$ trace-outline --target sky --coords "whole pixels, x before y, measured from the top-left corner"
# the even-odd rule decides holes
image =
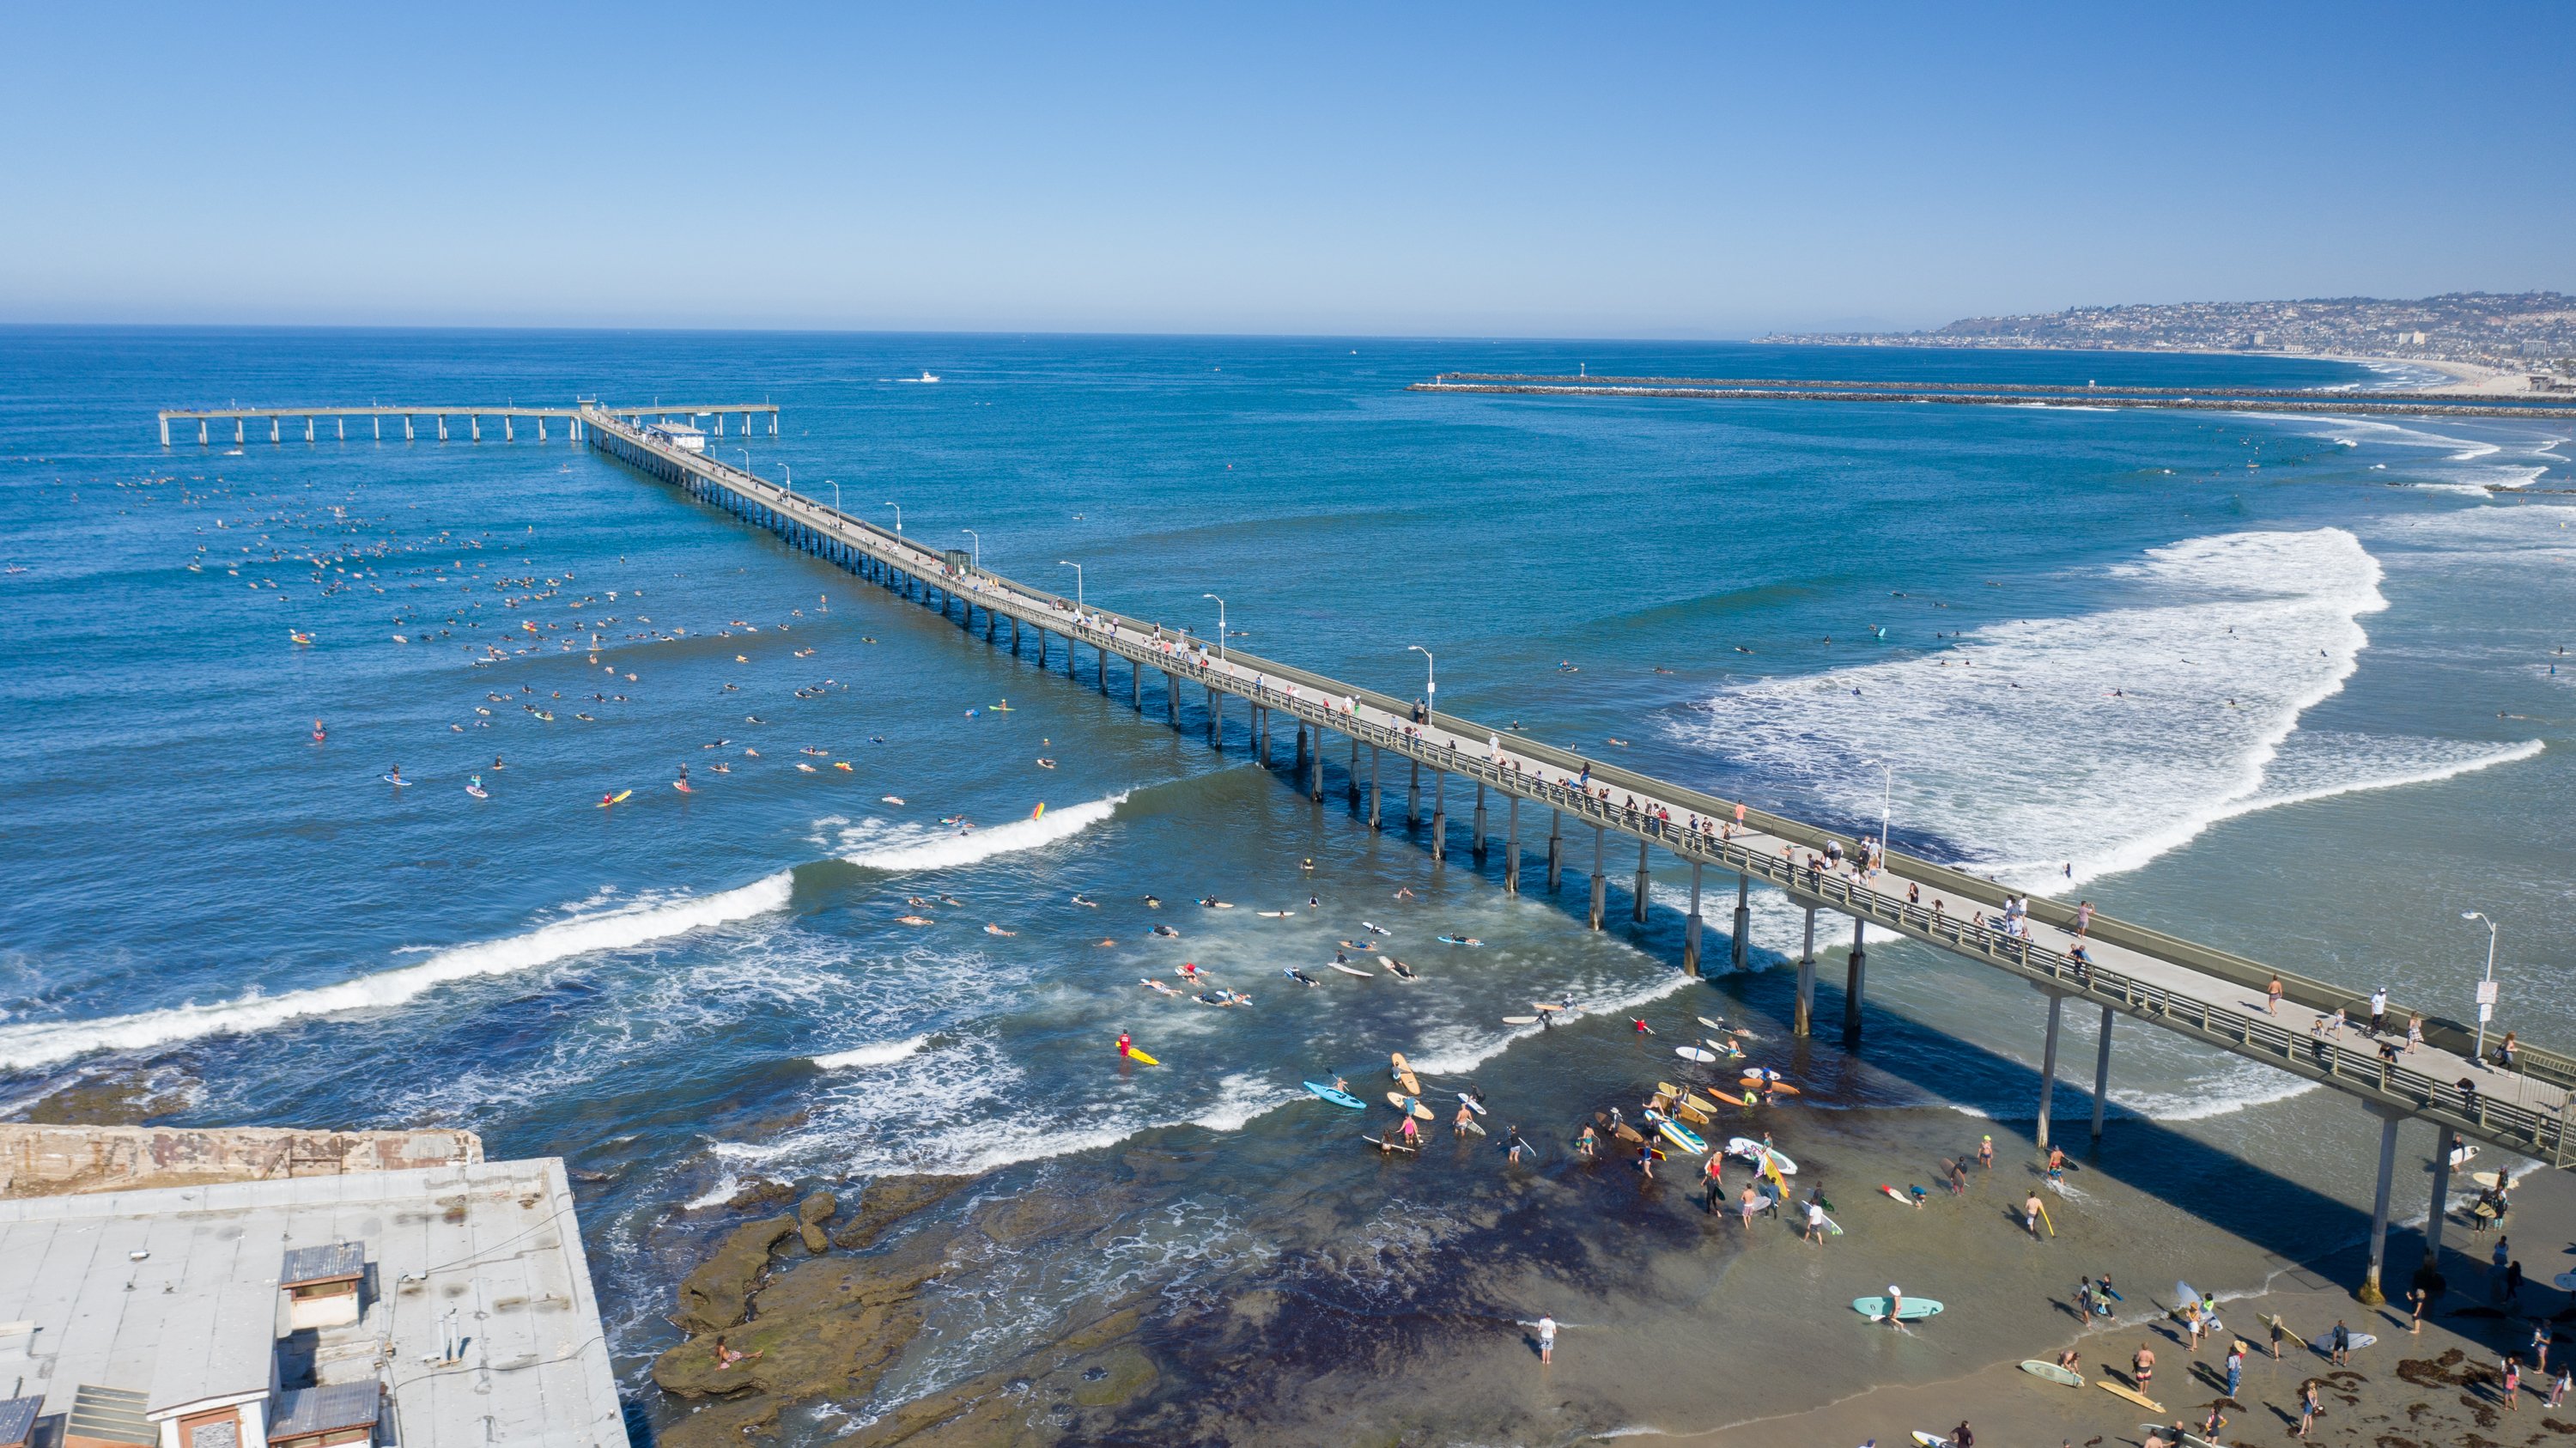
[[[1931,327],[1957,317],[2136,302],[2576,288],[2576,4],[2191,4],[2145,5],[1475,5],[155,6],[104,3],[10,8],[11,74],[0,109],[0,322],[580,326],[1730,338],[1772,330]]]

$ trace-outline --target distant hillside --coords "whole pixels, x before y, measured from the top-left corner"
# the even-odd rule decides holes
[[[1926,332],[1866,334],[1777,334],[1757,340],[1780,343],[2145,350],[2206,350],[2326,354],[2464,364],[2510,371],[2576,373],[2576,298],[2551,291],[2519,294],[2455,293],[2412,301],[2352,298],[2236,303],[2186,303],[2077,308],[2040,315],[1969,318]]]

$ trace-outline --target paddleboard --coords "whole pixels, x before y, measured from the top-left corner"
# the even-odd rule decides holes
[[[1658,1130],[1667,1140],[1680,1147],[1695,1154],[1705,1154],[1707,1149],[1704,1141],[1679,1123],[1669,1119],[1657,1122]]]
[[[2209,1440],[2197,1434],[2177,1429],[2169,1423],[2161,1425],[2150,1423],[2137,1426],[2143,1442],[2148,1436],[2160,1436],[2160,1440],[2166,1443],[2174,1443],[2178,1434],[2182,1448],[2221,1448]]]
[[[2080,1389],[2085,1385],[2085,1379],[2079,1374],[2053,1363],[2040,1360],[2025,1360],[2018,1365],[2023,1371],[2053,1382]]]
[[[1952,1440],[1946,1437],[1936,1435],[1915,1429],[1911,1434],[1911,1441],[1920,1448],[1953,1448]]]
[[[1131,1046],[1126,1054],[1125,1059],[1141,1064],[1151,1066],[1160,1064],[1156,1058],[1145,1052]]]
[[[2165,1411],[2162,1405],[2123,1385],[2105,1380],[2095,1380],[2094,1386],[2160,1414]]]
[[[1714,1088],[1709,1088],[1708,1095],[1715,1100],[1733,1106],[1741,1107],[1746,1104],[1743,1098],[1734,1096]]]
[[[1416,1151],[1415,1147],[1381,1140],[1377,1137],[1363,1133],[1360,1139],[1383,1152],[1402,1152],[1412,1155]]]
[[[1502,1018],[1503,1023],[1518,1025],[1532,1024],[1537,1022],[1539,1018],[1533,1014],[1524,1016],[1506,1016]]]
[[[1717,1053],[1692,1046],[1680,1046],[1673,1049],[1680,1058],[1697,1063],[1705,1064],[1714,1062],[1719,1059]]]
[[[1365,1103],[1355,1096],[1331,1086],[1307,1080],[1303,1086],[1320,1099],[1336,1105],[1352,1109],[1365,1109]]]
[[[468,785],[465,790],[470,796],[480,799],[488,799],[488,792],[478,786]]]
[[[1471,1133],[1480,1137],[1487,1134],[1485,1128],[1472,1119],[1458,1124],[1462,1133]]]
[[[1799,1088],[1778,1079],[1754,1075],[1748,1075],[1740,1078],[1739,1084],[1749,1090],[1758,1090],[1791,1095],[1802,1094]]]
[[[1695,1125],[1707,1123],[1711,1118],[1707,1111],[1694,1107],[1685,1099],[1674,1106],[1675,1115]]]
[[[412,782],[388,773],[379,776],[383,781],[399,787],[407,787]]]
[[[1712,1112],[1714,1108],[1711,1103],[1690,1092],[1684,1092],[1680,1098],[1680,1105],[1686,1108],[1694,1109],[1703,1113]]]
[[[1729,1140],[1726,1148],[1727,1154],[1759,1162],[1767,1156],[1782,1174],[1797,1174],[1798,1168],[1792,1159],[1772,1148],[1765,1148],[1760,1142],[1748,1138],[1736,1137]]]
[[[1901,1321],[1918,1321],[1940,1313],[1945,1305],[1935,1300],[1906,1296],[1898,1316]],[[1885,1296],[1870,1296],[1853,1299],[1851,1306],[1853,1310],[1875,1321],[1886,1321],[1889,1302]]]
[[[1407,1103],[1411,1098],[1402,1093],[1390,1091],[1385,1095],[1389,1103],[1401,1112],[1408,1110]],[[1434,1113],[1427,1107],[1414,1100],[1410,1108],[1412,1114],[1423,1120],[1434,1120]]]
[[[624,801],[631,796],[632,789],[618,792],[618,793],[600,802],[599,807],[605,808]]]
[[[1264,918],[1290,918],[1292,912],[1286,911],[1262,911],[1255,913]]]
[[[1621,1122],[1613,1131],[1613,1136],[1618,1140],[1627,1144],[1634,1145],[1643,1143],[1644,1139],[1633,1127]]]
[[[1844,1234],[1844,1229],[1829,1216],[1823,1216],[1819,1220],[1827,1235],[1839,1236]]]
[[[1458,1092],[1458,1099],[1464,1104],[1476,1115],[1481,1116],[1486,1114],[1486,1108],[1479,1100],[1465,1092]]]
[[[1910,1194],[1889,1184],[1881,1184],[1879,1190],[1892,1199],[1906,1205],[1914,1205],[1914,1200]]]
[[[1338,962],[1331,963],[1332,968],[1343,973],[1364,978],[1370,978],[1373,973]]]
[[[2348,1332],[2348,1344],[2350,1350],[2357,1350],[2373,1345],[2376,1341],[2375,1335],[2358,1332]],[[2332,1338],[2330,1331],[2310,1340],[2309,1345],[2319,1353],[2330,1353]]]
[[[2476,1172],[2470,1174],[2470,1180],[2478,1186],[2489,1189],[2495,1189],[2503,1184],[2502,1174],[2497,1172]]]

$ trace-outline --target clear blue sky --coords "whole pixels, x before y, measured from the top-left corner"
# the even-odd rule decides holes
[[[0,88],[0,321],[503,324],[1730,337],[1783,327],[1931,325],[1962,315],[2134,301],[2576,287],[2576,4],[2275,4],[2095,6],[1361,5],[647,7],[24,5],[10,10],[10,80]]]

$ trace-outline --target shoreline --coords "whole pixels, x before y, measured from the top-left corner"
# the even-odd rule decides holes
[[[2530,392],[2525,374],[2483,364],[2403,356],[2334,352],[2294,352],[2194,346],[2084,346],[1999,339],[1944,341],[1890,337],[1835,339],[1800,337],[1753,338],[1753,344],[1798,347],[1922,348],[1928,350],[1959,351],[2106,353],[2129,355],[2189,355],[2242,357],[2269,360],[2296,359],[2325,361],[2367,366],[2388,364],[2421,367],[2455,379],[2455,385],[2423,389],[2430,392],[2469,395],[2522,395]]]

